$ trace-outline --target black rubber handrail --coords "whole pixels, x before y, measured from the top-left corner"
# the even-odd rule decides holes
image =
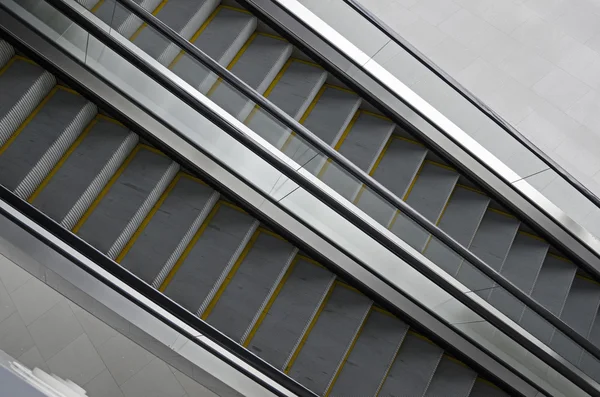
[[[373,25],[380,31],[397,44],[414,58],[448,85],[461,96],[489,118],[512,137],[524,146],[550,168],[558,174],[580,193],[584,196],[597,207],[600,208],[600,198],[597,196],[534,144],[523,135],[509,123],[491,109],[478,98],[447,73],[440,68],[379,18],[356,0],[341,0],[345,3]]]
[[[567,324],[524,292],[477,256],[386,188],[322,140],[301,124],[223,66],[188,41],[163,22],[132,0],[116,0],[142,20],[146,24],[164,35],[191,56],[263,108],[270,114],[331,159],[351,175],[371,189],[390,203],[436,238],[445,244],[460,256],[518,299],[553,326],[572,339],[600,361],[600,349],[573,329]]]
[[[113,37],[83,16],[61,0],[44,0],[100,40],[112,50],[142,71],[155,81],[205,117],[290,179],[326,204],[380,244],[405,261],[469,308],[540,358],[562,375],[587,392],[595,394],[600,392],[600,385],[595,383],[591,384],[571,369],[572,364],[564,362],[563,358],[557,358],[555,353],[549,353],[518,331],[509,326],[472,298],[455,287],[453,283],[429,268],[399,246],[392,240],[382,234],[368,222],[329,195],[324,194],[322,190],[286,162],[273,155],[270,151],[249,137],[235,125],[215,114],[194,96],[149,64],[141,57],[127,48]],[[223,80],[237,83],[241,87],[247,87],[249,96],[256,95],[263,98],[259,103],[270,104],[267,100],[205,54],[196,48],[151,14],[130,0],[117,0],[151,27],[159,26],[167,32],[182,41],[182,48],[190,47],[193,57],[209,67],[212,62],[217,66],[213,70],[218,76],[223,68]],[[546,315],[550,318],[549,322],[572,339],[585,350],[589,351],[592,355],[600,357],[599,349],[583,338],[561,320],[520,291],[517,287],[467,250],[469,255],[476,258],[483,273],[489,276],[500,285],[508,285],[537,306],[530,307],[533,311],[540,310],[540,317]],[[446,234],[405,203],[399,200],[399,207],[419,224],[419,220],[433,229],[432,234]],[[271,104],[270,110],[284,120],[291,118]],[[313,135],[299,124],[297,125],[309,135]],[[291,126],[298,122],[292,119]],[[458,242],[454,243],[466,251]],[[377,274],[378,277],[385,280],[384,276]],[[349,168],[354,169],[354,165],[350,163]],[[316,142],[321,141],[313,136]],[[455,241],[447,235],[448,239]],[[590,345],[590,350],[585,348]]]

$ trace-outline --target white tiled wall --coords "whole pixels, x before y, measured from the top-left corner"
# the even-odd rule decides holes
[[[216,397],[217,395],[158,358],[81,308],[0,254],[0,349],[29,367],[38,367],[46,371],[71,380],[84,388],[90,397]]]
[[[600,197],[600,0],[358,0],[394,29],[420,51],[456,79]],[[500,158],[522,176],[537,174],[528,181],[557,204],[567,206],[569,215],[600,237],[600,213],[585,200],[579,200],[548,172],[537,175],[542,170],[541,163],[530,161],[514,146],[507,144],[489,123],[459,105],[460,98],[443,93],[440,87],[422,72],[422,67],[396,49],[383,34],[357,21],[357,15],[339,0],[298,0],[303,4],[375,59],[401,80]]]

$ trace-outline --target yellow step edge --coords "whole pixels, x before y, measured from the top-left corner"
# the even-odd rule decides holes
[[[334,89],[345,92],[357,95],[358,97],[358,94],[352,90],[345,87],[343,87],[335,85],[328,83],[327,83],[323,85],[325,86],[323,87]]]
[[[114,124],[122,127],[127,128],[126,126],[117,120],[106,115],[98,113],[96,116],[97,119],[101,119],[105,121],[110,122]]]
[[[43,108],[47,103],[56,93],[59,89],[59,86],[55,86],[38,105],[26,119],[21,124],[5,143],[0,148],[0,155],[2,155],[6,150],[16,139],[20,134],[27,126],[36,116]]]
[[[278,234],[264,227],[259,227],[258,230],[265,234],[278,239],[285,242],[289,242],[285,238]]]
[[[356,288],[339,279],[336,279],[334,283],[337,286],[342,287],[349,290],[357,293],[362,295],[362,292],[360,291]]]
[[[371,308],[365,317],[362,320],[362,321],[349,346],[342,359],[340,364],[337,369],[326,390],[323,395],[325,397],[329,396],[346,363],[348,358],[352,352],[360,336],[364,329],[366,323],[368,319],[371,314]]]
[[[401,341],[398,344],[386,370],[381,380],[375,393],[375,397],[379,396],[384,385],[393,367],[400,350],[403,343],[406,337],[406,333]]]
[[[247,214],[248,214],[248,212],[242,208],[235,204],[228,201],[222,200],[222,205],[229,207],[242,213]]]
[[[362,111],[360,110],[355,113],[348,125],[335,145],[333,150],[339,151],[344,141],[347,137],[349,133],[352,129]],[[329,166],[332,161],[331,159],[327,159],[326,163],[322,166],[321,170],[317,174],[317,179],[321,179],[327,170]]]
[[[422,147],[426,147],[425,146],[424,144],[420,142],[407,137],[401,136],[396,134],[392,134],[391,139],[395,139],[405,141],[410,143],[415,144]]]
[[[251,15],[253,15],[250,11],[232,6],[226,5],[219,5],[218,9],[219,8],[229,9]]]
[[[142,30],[148,26],[146,23],[143,23],[133,34],[129,39],[132,42],[138,37]],[[157,7],[152,13],[152,15],[156,17],[157,15],[162,9],[166,4],[169,0],[162,0],[160,4]],[[163,38],[161,34],[157,32],[158,35],[162,38]],[[118,27],[113,27],[114,29],[118,29]],[[112,22],[110,25],[112,26]]]
[[[293,366],[294,363],[301,351],[307,339],[319,318],[327,303],[330,298],[333,291],[335,287],[335,283],[332,283],[329,288],[324,298],[321,302],[318,308],[301,338],[300,342],[293,353],[291,357],[284,370],[284,373],[288,374]]]
[[[214,10],[196,32],[189,40],[190,43],[194,43],[198,38],[204,31],[217,15],[220,10],[226,7],[221,5]],[[183,50],[181,50],[171,63],[168,65],[168,69],[172,69],[180,60],[186,52]]]
[[[203,180],[184,171],[182,171],[181,174],[181,178],[185,178],[201,184],[205,186],[210,187],[207,183]]]
[[[322,70],[324,69],[322,66],[317,63],[310,61],[298,58],[289,58],[293,60],[293,62],[296,62],[304,64],[318,68]]]
[[[94,6],[90,11],[92,13],[96,13],[98,10],[102,5],[105,1],[106,0],[99,0],[99,2],[95,5]]]
[[[298,253],[297,258],[298,260],[302,260],[306,262],[310,263],[316,266],[320,267],[324,269],[328,269],[326,267],[317,261],[305,255],[299,254]]]
[[[73,89],[70,88],[60,84],[56,86],[57,89],[70,93],[74,95],[81,96],[81,94]]]
[[[115,173],[93,202],[73,228],[72,232],[76,234],[94,211],[104,197],[112,187],[142,147],[141,145],[137,145],[128,156]]]
[[[458,364],[466,368],[470,368],[468,365],[456,358],[445,353],[443,354],[443,358],[445,358]]]
[[[425,162],[421,162],[421,163],[410,184],[406,191],[406,192],[402,198],[403,201],[406,201],[410,195],[420,175],[421,174],[425,164]]]
[[[213,207],[210,212],[185,249],[172,268],[159,288],[159,291],[164,292],[169,284],[172,280],[179,269],[183,264],[185,260],[214,217],[220,208],[225,202],[220,199]]]
[[[373,310],[393,318],[397,318],[397,316],[385,309],[377,306],[373,306],[372,309]]]
[[[576,273],[575,277],[597,285],[600,285],[600,282],[597,281],[587,276],[579,274]]]
[[[429,343],[437,346],[433,341],[421,334],[411,329],[409,329],[407,333],[411,333],[410,334],[415,336],[418,337],[418,338],[428,342]]]
[[[449,206],[451,200],[454,195],[456,190],[456,185],[455,187],[449,196],[440,213],[440,214],[435,223],[436,226],[439,226],[444,215],[446,211]],[[430,234],[428,234],[427,242],[426,243],[421,253],[425,253],[434,237]],[[417,225],[418,227],[423,229],[421,226]]]
[[[449,170],[456,172],[458,171],[455,168],[445,164],[432,160],[425,160],[425,162],[430,164],[436,166]]]
[[[505,211],[494,208],[488,208],[488,210],[501,215],[514,219],[518,219],[517,217],[512,214],[505,212]]]
[[[573,262],[567,258],[563,256],[552,253],[548,253],[547,255],[560,260],[566,262],[570,264],[573,264]]]
[[[156,213],[160,208],[163,204],[180,179],[182,174],[181,172],[176,175],[155,204],[133,235],[122,250],[117,257],[115,261],[119,263],[123,260],[145,229],[152,219]]]
[[[242,343],[243,347],[248,347],[250,343],[256,334],[262,323],[264,319],[269,312],[271,308],[290,276],[299,259],[297,255],[292,261],[289,266],[284,275],[275,289],[261,313],[246,338]]]
[[[519,230],[518,233],[522,234],[529,237],[542,242],[547,243],[547,241],[543,238],[537,235],[527,231]]]
[[[381,114],[366,110],[360,110],[366,115],[367,115],[381,119],[386,121],[393,122],[391,119]]]
[[[264,32],[258,32],[258,35],[275,39],[286,42],[289,42],[284,38],[275,34],[268,33]]]
[[[226,69],[231,70],[247,50],[252,43],[258,35],[258,33],[254,32],[238,52],[230,63],[228,65]],[[217,80],[209,90],[206,95],[207,97],[211,97],[222,82],[222,78],[218,78]]]
[[[97,124],[98,120],[97,117],[93,120],[92,120],[84,130],[63,155],[44,179],[30,196],[27,201],[31,203],[35,200],[44,189],[50,181],[61,168],[72,154],[82,142],[89,133],[93,127]]]
[[[467,190],[483,195],[487,197],[487,194],[484,192],[476,188],[475,188],[465,185],[458,183],[456,185],[457,188],[461,188]]]
[[[227,288],[233,278],[244,261],[246,257],[256,242],[259,236],[263,232],[259,227],[253,234],[245,246],[242,252],[230,270],[205,310],[202,314],[201,318],[206,321],[210,315],[224,292]]]

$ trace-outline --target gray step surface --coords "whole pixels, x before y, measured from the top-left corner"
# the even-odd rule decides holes
[[[96,107],[81,96],[61,87],[56,87],[40,104],[37,112],[34,112],[12,136],[10,141],[5,144],[0,155],[0,183],[12,190],[17,189],[39,162],[44,161],[42,178],[47,174],[70,145],[84,129],[96,114]],[[46,156],[53,146],[57,149],[51,157]]]
[[[299,353],[289,368],[288,375],[318,394],[322,394],[326,391],[346,353],[357,335],[372,305],[372,301],[352,288],[336,283],[329,295],[310,332],[299,348]]]
[[[361,102],[360,98],[353,93],[335,86],[325,85],[318,94],[313,103],[301,121],[306,128],[329,145],[334,146],[354,116]],[[281,150],[299,164],[314,174],[319,171],[324,161],[323,155],[318,153],[301,138],[292,134]]]
[[[266,230],[260,229],[248,244],[247,251],[239,264],[239,268],[234,268],[227,278],[227,284],[220,296],[215,297],[214,307],[206,317],[208,322],[236,341],[241,341],[245,333],[276,283],[287,269],[294,257],[297,251],[290,243]]]
[[[117,260],[120,264],[151,285],[186,235],[197,222],[198,217],[206,216],[214,203],[210,200],[216,192],[207,185],[184,174],[179,174],[170,187],[150,214]]]
[[[519,232],[512,244],[508,255],[500,271],[500,273],[522,291],[530,295],[548,252],[549,245],[544,241],[527,233]],[[492,290],[490,294],[489,301],[491,304],[514,321],[519,322],[524,309],[525,305],[519,301],[514,296],[509,294],[505,289],[499,287]]]
[[[425,162],[422,167],[405,201],[414,209],[429,220],[436,224],[458,180],[458,173],[452,169],[430,162]],[[429,235],[427,232],[403,214],[399,213],[390,226],[391,231],[418,251],[423,251],[427,242]]]
[[[423,396],[429,385],[443,354],[443,350],[431,342],[416,334],[409,332],[405,338],[380,392],[379,397]]]
[[[98,118],[86,129],[87,133],[82,134],[80,141],[75,143],[71,153],[64,161],[62,165],[57,165],[53,175],[46,183],[42,190],[30,199],[33,205],[59,223],[63,220],[113,156],[130,135],[129,131],[123,126],[105,118]]]
[[[389,120],[368,112],[360,111],[357,115],[340,140],[335,146],[341,154],[363,170],[369,172],[373,166],[378,156],[393,132],[394,124]],[[360,184],[334,163],[327,162],[319,173],[320,179],[344,197],[350,200],[354,200],[360,189]]]
[[[0,40],[0,68],[3,68],[10,59],[14,56],[15,52],[13,47],[5,41],[1,39]]]
[[[563,310],[565,302],[575,276],[576,268],[574,264],[562,258],[549,254],[546,257],[535,284],[531,296],[535,300],[557,316],[560,316]],[[524,312],[520,322],[521,325],[544,343],[549,343],[553,335],[552,327],[538,315],[527,308]]]
[[[359,396],[374,396],[377,392],[408,329],[407,325],[397,318],[388,313],[376,309],[372,309],[358,338],[340,372],[338,377],[331,390],[330,396],[341,397],[354,395]]]
[[[333,282],[333,275],[328,270],[301,257],[293,265],[283,281],[279,291],[273,298],[270,307],[266,308],[264,318],[257,326],[254,335],[250,335],[249,340],[245,343],[251,351],[277,368],[283,368],[294,347],[301,337],[303,330],[309,321]]]
[[[214,10],[218,4],[218,0],[168,0],[160,10],[154,15],[160,20],[174,30],[184,38],[189,40],[196,31]],[[153,28],[144,25],[132,38],[132,42],[151,56],[156,59],[165,66],[169,65],[180,51],[179,47]]]
[[[380,156],[380,160],[371,173],[372,177],[383,185],[399,198],[403,198],[416,175],[424,160],[427,153],[427,149],[418,143],[406,140],[399,137],[393,136],[388,142],[384,150]],[[357,198],[356,205],[375,220],[387,227],[396,209],[369,189],[363,189]]]
[[[198,311],[221,275],[226,270],[228,265],[236,261],[237,257],[245,246],[254,230],[255,221],[250,215],[238,208],[223,201],[219,201],[215,208],[207,218],[186,250],[186,252],[171,271],[172,277],[167,279],[160,289],[175,301],[192,312]]]
[[[477,375],[474,371],[454,359],[444,355],[439,364],[428,388],[425,394],[426,397],[436,397],[440,396],[455,397],[468,397],[476,379]]]
[[[79,236],[101,251],[107,253],[139,210],[169,169],[173,162],[167,157],[145,146],[138,146],[128,159],[127,163],[122,166],[121,173],[115,174],[113,184],[105,188],[104,193],[99,199],[88,211],[76,226],[74,230]]]
[[[229,67],[234,74],[260,93],[264,93],[284,65],[291,54],[292,48],[291,44],[277,37],[260,33],[255,33],[245,45]],[[217,81],[207,94],[213,101],[236,118],[244,120],[248,116],[254,106],[252,102],[229,86],[221,81]]]
[[[9,138],[34,110],[47,95],[56,83],[54,76],[27,59],[18,56],[12,58],[4,67],[0,76],[0,85],[3,89],[0,92],[0,144],[4,144]]]
[[[509,395],[494,385],[485,380],[478,378],[475,382],[471,391],[468,397],[508,397]]]
[[[477,192],[458,185],[454,191],[444,212],[438,225],[441,229],[465,247],[469,247],[481,222],[489,204],[489,198]],[[460,257],[444,244],[437,239],[432,238],[426,248],[424,254],[428,258],[451,275],[455,277],[462,261]]]
[[[320,66],[292,58],[284,67],[279,76],[264,94],[270,101],[282,110],[297,120],[301,118],[325,81],[327,74]],[[244,123],[251,129],[277,148],[281,148],[287,140],[291,131],[280,123],[264,110],[260,108],[254,108]]]
[[[239,10],[219,6],[214,13],[196,33],[190,42],[224,67],[227,66],[233,59],[251,35],[256,26],[256,18],[249,13]],[[170,65],[171,70],[180,77],[201,92],[206,93],[217,80],[217,76],[190,56],[181,52]]]
[[[488,210],[485,214],[470,246],[470,250],[487,264],[497,271],[500,271],[515,238],[520,224],[516,219],[503,213],[500,213],[494,210]],[[457,279],[465,285],[475,291],[484,298],[488,298],[493,284],[488,277],[466,262],[463,262],[457,274]]]

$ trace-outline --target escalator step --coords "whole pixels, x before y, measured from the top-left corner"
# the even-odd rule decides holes
[[[477,377],[475,372],[461,363],[447,356],[443,356],[438,366],[424,397],[436,397],[440,396],[455,397],[469,397],[472,388]]]

